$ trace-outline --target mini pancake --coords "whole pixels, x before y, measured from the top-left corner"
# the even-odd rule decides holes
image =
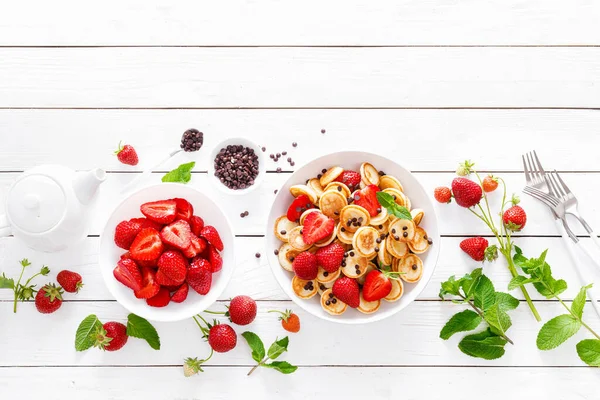
[[[351,245],[353,240],[354,232],[352,232],[348,230],[340,223],[338,223],[336,230],[337,235],[337,239],[341,242],[347,245]]]
[[[375,312],[380,308],[381,304],[381,300],[371,301],[366,301],[363,296],[362,291],[360,293],[360,302],[357,310],[364,314],[371,314]]]
[[[409,254],[404,257],[398,261],[397,266],[397,272],[401,272],[400,278],[406,282],[411,283],[417,282],[421,279],[423,271],[423,264],[421,259],[417,255],[413,254]]]
[[[289,243],[285,243],[278,249],[278,259],[280,264],[282,268],[288,271],[293,272],[292,264],[293,260],[300,252],[292,248]]]
[[[326,187],[329,183],[335,180],[344,170],[343,168],[338,166],[334,166],[326,171],[319,179],[320,183],[322,187]]]
[[[321,185],[319,179],[315,178],[311,178],[307,183],[307,186],[311,188],[317,195],[319,197],[321,196],[324,191],[324,189]]]
[[[301,231],[302,231],[302,226],[298,226],[289,232],[289,238],[288,242],[292,248],[300,252],[308,250],[311,246],[310,244],[306,244],[303,239]]]
[[[336,219],[340,218],[341,211],[347,204],[347,197],[342,194],[341,192],[329,190],[324,192],[320,198],[318,202],[320,208],[322,213],[331,218]]]
[[[380,207],[381,211],[375,216],[371,217],[370,221],[370,225],[378,225],[382,224],[388,220],[388,212],[386,208],[384,207]]]
[[[424,216],[424,211],[421,209],[415,208],[410,211],[413,220],[416,225],[420,225],[421,222]]]
[[[380,179],[379,171],[371,164],[366,162],[361,164],[360,170],[361,180],[367,185],[372,184],[379,185]]]
[[[331,289],[327,289],[322,293],[321,298],[321,305],[324,310],[328,313],[332,315],[340,315],[344,313],[347,308],[347,304],[341,301],[334,296]]]
[[[396,240],[391,236],[386,237],[386,249],[393,257],[397,258],[401,258],[408,254],[409,250],[407,243]]]
[[[348,198],[350,196],[351,192],[347,185],[343,183],[334,181],[330,183],[325,187],[324,191],[330,191],[328,190],[337,191],[344,195],[344,197]]]
[[[417,254],[421,254],[426,252],[430,246],[429,239],[425,230],[417,226],[415,230],[415,235],[412,241],[408,243],[410,249],[413,253]]]
[[[379,245],[378,260],[381,265],[392,265],[393,259],[392,255],[388,252],[385,242],[389,239],[385,237]]]
[[[399,181],[398,179],[393,176],[389,175],[385,175],[381,177],[380,178],[379,186],[381,190],[392,188],[392,189],[396,189],[402,192],[404,192],[403,187]]]
[[[368,262],[367,267],[364,274],[357,278],[356,279],[359,284],[360,285],[364,285],[366,278],[367,274],[372,271],[378,268],[372,262]]]
[[[404,288],[403,285],[402,280],[398,279],[390,279],[390,280],[392,284],[392,289],[390,293],[383,299],[389,302],[394,302],[399,300],[402,296],[404,292]]]
[[[326,271],[321,267],[319,267],[318,272],[318,274],[316,278],[317,282],[322,283],[332,283],[340,276],[341,272],[341,268],[338,268],[338,270],[332,273]]]
[[[354,249],[356,250],[358,254],[368,259],[373,258],[377,253],[375,249],[379,247],[379,245],[376,241],[380,236],[377,230],[370,226],[365,226],[360,228],[356,231],[354,235],[352,244]]]
[[[356,231],[360,226],[366,226],[370,224],[370,216],[367,210],[361,206],[353,205],[346,205],[340,212],[340,222],[343,223],[344,228],[352,232]]]
[[[398,241],[405,242],[410,242],[414,240],[416,228],[415,224],[412,220],[400,219],[398,218],[389,224],[389,235]]]
[[[319,196],[317,194],[314,190],[306,185],[292,185],[289,190],[292,195],[292,196],[297,197],[303,194],[307,196],[310,199],[311,203],[316,204]]]
[[[327,283],[319,282],[318,283],[317,291],[320,296],[322,296],[324,291],[328,289],[332,288],[333,285],[335,281],[332,281]]]
[[[312,212],[322,212],[317,208],[309,208],[302,213],[299,219],[300,225],[303,225],[305,220],[306,216]]]
[[[318,284],[316,280],[305,280],[301,279],[296,276],[294,276],[292,280],[292,288],[295,294],[300,298],[305,299],[309,299],[314,296],[317,292],[317,288]]]
[[[368,259],[358,254],[358,252],[354,249],[352,249],[347,252],[347,256],[343,259],[342,266],[342,273],[350,278],[358,278],[366,273],[368,263]]]
[[[280,241],[285,242],[289,242],[289,232],[293,229],[299,226],[299,224],[293,221],[291,221],[284,215],[276,219],[274,226],[274,234]]]
[[[378,225],[372,224],[370,225],[372,226],[376,229],[377,229],[380,234],[387,234],[387,233],[389,229],[389,221],[387,220],[382,223]]]

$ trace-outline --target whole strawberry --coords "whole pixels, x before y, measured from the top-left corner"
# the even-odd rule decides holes
[[[478,184],[471,180],[466,178],[458,177],[453,180],[452,185],[452,192],[454,196],[456,202],[459,206],[467,208],[473,207],[479,203],[482,197],[482,188]]]
[[[134,222],[125,220],[120,222],[115,228],[114,241],[117,246],[128,251],[137,235],[141,229],[141,224]]]
[[[204,361],[205,360],[200,360],[199,361],[197,357],[193,358],[189,358],[189,357],[184,360],[183,368],[185,377],[190,377],[195,375],[199,373],[200,372],[204,372],[201,366]]]
[[[317,257],[313,254],[307,251],[297,255],[294,259],[292,264],[294,272],[300,279],[307,280],[312,280],[316,278],[318,274]]]
[[[49,283],[41,288],[38,292],[35,298],[35,303],[36,307],[39,312],[44,314],[48,314],[52,313],[56,311],[61,307],[62,303],[62,295],[63,291],[61,287],[56,287],[56,285]]]
[[[490,174],[484,178],[482,184],[483,190],[487,193],[492,192],[496,190],[498,186],[498,178],[497,178]]]
[[[485,258],[485,253],[487,248],[489,244],[486,238],[480,237],[475,237],[471,238],[467,238],[460,243],[460,248],[472,258],[476,261],[483,261]]]
[[[521,231],[525,226],[527,221],[527,217],[525,212],[523,208],[517,205],[515,205],[504,211],[503,217],[503,221],[507,228],[513,231]]]
[[[81,288],[83,287],[82,278],[80,274],[67,270],[63,270],[58,273],[57,277],[57,281],[62,287],[66,292],[73,293],[78,293]]]
[[[330,273],[336,272],[341,265],[343,260],[345,251],[343,247],[338,243],[336,242],[326,246],[318,249],[315,254],[317,260],[317,264],[325,270]]]
[[[300,320],[297,314],[293,313],[292,310],[286,309],[284,313],[278,310],[272,310],[268,312],[279,313],[280,315],[279,319],[283,328],[288,332],[295,333],[299,332],[300,328]]]
[[[126,145],[122,146],[120,141],[118,149],[115,153],[120,161],[124,164],[130,165],[134,166],[138,164],[138,156],[134,148],[130,145]]]
[[[237,341],[237,337],[235,332],[231,326],[226,324],[220,324],[215,321],[215,324],[209,329],[208,338],[208,342],[212,349],[216,352],[223,353],[227,352],[231,350],[236,347]]]
[[[336,280],[332,288],[332,291],[335,297],[349,306],[353,308],[357,308],[360,303],[360,290],[358,284],[355,279],[352,279],[344,276]]]
[[[256,303],[253,299],[248,296],[244,295],[240,295],[233,298],[230,302],[229,306],[228,311],[225,315],[229,317],[230,321],[238,325],[247,325],[254,321],[257,314],[257,307]]]
[[[128,341],[127,329],[124,324],[117,322],[108,322],[96,331],[95,336],[96,339],[94,345],[104,351],[116,351],[122,348]]]
[[[438,187],[434,189],[434,198],[440,203],[450,203],[452,198],[452,193],[449,187]]]

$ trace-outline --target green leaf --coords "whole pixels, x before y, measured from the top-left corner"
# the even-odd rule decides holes
[[[180,165],[175,169],[169,172],[162,177],[162,182],[171,182],[186,183],[190,181],[191,177],[191,170],[195,167],[195,162],[191,162],[189,163],[185,163]]]
[[[253,360],[257,362],[261,362],[265,356],[265,348],[263,343],[259,336],[252,332],[248,331],[242,333],[242,335],[248,344],[252,351],[252,356]]]
[[[478,327],[482,320],[481,316],[475,312],[470,310],[465,310],[452,316],[442,329],[440,333],[440,338],[446,340],[450,338],[455,333],[473,330]]]
[[[287,351],[289,340],[287,336],[279,340],[276,340],[269,348],[267,354],[268,357],[273,360],[280,356],[283,352]]]
[[[14,289],[14,284],[15,286],[14,279],[6,277],[7,276],[3,273],[1,277],[0,275],[0,289]]]
[[[266,367],[274,369],[284,374],[290,374],[294,372],[299,368],[285,361],[272,361],[274,362],[262,364]]]
[[[508,285],[508,290],[513,290],[525,284],[533,282],[533,280],[521,275],[518,275],[511,279],[511,280]]]
[[[586,291],[592,287],[592,284],[582,287],[579,292],[574,299],[571,306],[571,310],[578,318],[582,318],[584,308],[586,300]]]
[[[152,324],[145,319],[134,314],[128,314],[127,331],[127,335],[129,336],[138,338],[146,340],[150,347],[156,350],[160,350],[161,345],[159,336],[156,330]]]
[[[482,275],[482,268],[478,268],[474,270],[469,274],[466,274],[461,280],[461,285],[465,294],[467,298],[471,298],[472,294],[480,279]]]
[[[439,294],[440,298],[444,299],[444,296],[448,294],[458,296],[462,281],[462,279],[456,280],[455,276],[450,276],[447,281],[441,283],[441,288]]]
[[[539,332],[536,341],[538,349],[543,350],[550,350],[557,347],[576,333],[581,327],[581,322],[569,314],[562,314],[546,322]]]
[[[499,307],[502,311],[506,311],[516,309],[520,303],[518,299],[507,293],[499,292],[495,292],[495,300]]]
[[[586,339],[579,342],[576,346],[578,355],[579,355],[580,359],[590,366],[600,367],[600,340],[596,339]]]
[[[412,220],[412,216],[410,212],[406,207],[398,205],[390,194],[380,191],[376,192],[377,199],[381,206],[385,208],[391,214],[401,219],[408,220]]]
[[[475,306],[485,311],[495,303],[495,290],[493,284],[490,279],[483,275],[479,279],[479,280],[474,290],[474,302]]]
[[[84,351],[92,347],[95,343],[94,334],[98,329],[102,327],[102,324],[96,315],[92,314],[83,319],[76,331],[75,346],[76,351]]]
[[[509,329],[512,324],[509,316],[502,310],[500,308],[499,304],[496,303],[485,311],[484,316],[485,321],[489,324],[493,332],[497,334],[502,335]]]
[[[499,358],[503,356],[505,352],[504,346],[507,343],[505,339],[495,334],[488,328],[488,329],[476,334],[465,336],[458,345],[459,349],[464,353],[470,356],[490,360]]]

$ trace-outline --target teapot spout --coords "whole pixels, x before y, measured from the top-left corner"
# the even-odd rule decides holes
[[[77,197],[82,204],[88,204],[94,196],[99,186],[106,178],[106,172],[101,169],[97,168],[92,170],[76,172],[72,186]]]

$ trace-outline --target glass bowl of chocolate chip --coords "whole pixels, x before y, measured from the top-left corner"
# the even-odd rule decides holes
[[[209,175],[217,187],[225,193],[237,195],[246,194],[250,192],[260,185],[265,174],[266,169],[266,165],[263,154],[258,145],[245,138],[230,138],[218,144],[213,150],[211,154],[211,162],[209,166]]]

